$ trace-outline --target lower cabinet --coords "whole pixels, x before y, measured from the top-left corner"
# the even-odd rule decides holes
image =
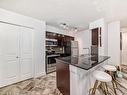
[[[69,65],[59,60],[56,60],[56,77],[57,83],[57,87],[63,95],[70,95],[70,76]]]
[[[6,86],[11,84],[14,83],[31,78],[33,77],[33,29],[17,26],[5,23],[0,23],[0,87]]]

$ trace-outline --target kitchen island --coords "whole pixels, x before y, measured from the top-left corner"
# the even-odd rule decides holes
[[[107,64],[107,60],[110,58],[107,56],[90,55],[81,55],[83,56],[78,56],[74,57],[70,56],[66,57],[60,57],[56,59],[57,63],[56,61],[56,71],[57,79],[56,77],[57,81],[57,87],[61,92],[64,95],[89,95],[89,89],[92,88],[95,81],[95,79],[93,77],[93,73],[95,70],[99,70],[103,69],[100,67],[105,64]]]

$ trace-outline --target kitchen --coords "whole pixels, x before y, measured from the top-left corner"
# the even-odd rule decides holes
[[[127,0],[123,1],[119,0],[115,1],[111,0],[103,1],[105,0],[63,0],[65,1],[57,0],[26,0],[10,0],[12,1],[5,0],[1,0],[0,3],[0,95],[127,95],[127,62],[126,58],[127,52],[127,47],[126,43],[127,39],[127,22],[126,18],[127,16],[126,12],[127,6],[126,8]]]
[[[56,58],[58,57],[62,57],[71,56],[71,41],[74,41],[74,37],[68,36],[61,34],[49,32],[46,32],[46,73],[50,73],[54,71],[55,71],[56,65]]]
[[[88,95],[90,88],[92,88],[95,82],[95,80],[93,76],[93,72],[97,70],[103,71],[103,65],[105,66],[108,62],[112,58],[109,56],[105,56],[107,53],[107,47],[110,49],[110,45],[108,46],[106,46],[107,44],[107,40],[106,42],[107,36],[111,33],[107,34],[105,33],[106,29],[105,23],[104,19],[100,19],[90,24],[90,30],[88,30],[84,31],[84,35],[82,32],[77,33],[74,37],[76,38],[73,40],[77,41],[78,51],[77,55],[73,55],[73,53],[72,52],[71,57],[69,56],[57,57],[56,59],[56,63],[57,87],[63,95],[76,95],[80,93],[80,95],[83,95],[84,93],[87,95]],[[112,29],[116,29],[116,27],[110,27],[110,24],[107,26],[111,28]],[[116,25],[120,24],[117,22],[112,23],[115,25]],[[88,84],[90,85],[88,86],[84,89],[84,87],[87,83]],[[121,88],[125,89],[124,87],[120,85],[121,87]],[[85,36],[87,39],[84,40]],[[85,43],[85,45],[81,44],[84,43]],[[79,55],[80,53],[80,57],[78,57]],[[80,87],[80,89],[77,88]],[[113,64],[115,63],[110,63]],[[112,69],[112,64],[111,67]],[[119,31],[118,29],[117,31]],[[118,43],[117,45],[119,45]],[[119,66],[118,64],[117,66]],[[103,76],[102,74],[101,76]],[[86,40],[88,41],[85,41]],[[110,65],[109,66],[110,68]],[[88,77],[85,77],[86,76]]]

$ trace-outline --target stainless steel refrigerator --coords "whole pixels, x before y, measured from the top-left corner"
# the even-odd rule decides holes
[[[79,54],[79,52],[78,41],[71,41],[71,56],[78,56]]]

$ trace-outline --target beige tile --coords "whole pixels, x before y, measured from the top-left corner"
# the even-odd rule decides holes
[[[53,73],[34,79],[27,80],[13,85],[3,88],[0,89],[0,95],[63,95],[58,91],[60,90],[56,89],[56,73]],[[125,87],[127,87],[127,80],[123,79],[119,79],[120,83]],[[119,85],[119,87],[125,94],[126,95],[127,95],[127,90],[122,88]],[[121,93],[118,89],[117,92],[119,95],[123,95],[123,93]],[[110,87],[112,88],[111,84],[109,84],[109,88]],[[95,95],[101,95],[103,94],[99,94],[99,91],[98,94]],[[110,95],[114,95],[113,93]],[[110,92],[112,92],[111,89]]]
[[[34,79],[27,80],[13,85],[3,88],[0,89],[0,95],[60,95],[60,93],[57,89],[56,91],[56,73],[53,73],[49,74],[45,76]]]

